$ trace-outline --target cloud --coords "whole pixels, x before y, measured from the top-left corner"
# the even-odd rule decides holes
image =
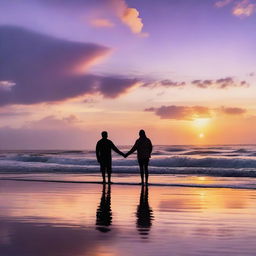
[[[22,112],[8,111],[0,111],[0,117],[7,118],[11,118],[15,117],[20,116],[30,115],[30,112],[20,111]]]
[[[224,0],[220,1],[217,1],[215,4],[216,7],[220,8],[225,6],[233,2],[233,0]]]
[[[175,88],[182,88],[191,84],[196,87],[198,88],[205,89],[210,88],[221,89],[225,89],[233,87],[249,87],[249,84],[245,81],[236,81],[234,78],[230,77],[225,77],[227,78],[222,78],[214,80],[215,79],[209,79],[205,80],[197,79],[190,82],[180,81],[179,82],[168,79],[158,81],[144,82],[141,87],[154,88],[158,87]]]
[[[90,20],[90,24],[95,27],[98,27],[109,28],[114,26],[114,23],[111,21],[107,19],[101,18],[95,18]]]
[[[234,107],[221,107],[220,110],[222,113],[230,115],[241,115],[247,112],[247,110],[242,108]]]
[[[233,15],[240,17],[248,17],[255,13],[256,9],[256,3],[252,3],[251,1],[247,0],[243,0],[243,1],[236,3],[232,11]]]
[[[68,128],[73,126],[76,124],[81,122],[79,118],[75,115],[73,114],[69,115],[69,116],[61,118],[62,117],[57,117],[53,115],[50,115],[43,118],[42,119],[30,122],[25,126],[28,128],[37,129],[52,130],[57,129],[55,130]]]
[[[141,18],[138,16],[140,15],[139,11],[135,8],[130,8],[126,2],[125,0],[111,0],[111,1],[115,7],[116,13],[117,15],[120,19],[134,34],[138,34],[144,36],[148,35],[144,33],[142,33],[143,25],[144,25]]]
[[[232,3],[233,4],[232,13],[235,16],[243,18],[244,17],[248,17],[255,13],[256,11],[256,4],[254,0],[242,0],[238,1],[230,0],[223,0],[221,1],[217,1],[215,4],[216,7],[221,8]]]
[[[75,149],[80,148],[84,148],[85,145],[90,146],[94,146],[96,138],[95,133],[95,129],[90,128],[80,119],[75,115],[72,114],[67,116],[61,117],[54,115],[50,115],[38,120],[26,121],[25,125],[21,127],[15,128],[8,126],[0,127],[0,140],[1,142],[0,149],[46,149],[65,149],[70,148]],[[15,118],[18,116],[13,116],[11,117]]]
[[[72,42],[51,37],[16,27],[0,26],[0,39],[1,43],[0,50],[0,79],[1,83],[0,94],[0,106],[11,104],[31,104],[45,102],[53,102],[60,101],[88,94],[100,94],[107,98],[113,98],[119,96],[135,85],[136,80],[113,76],[104,77],[88,73],[89,67],[99,59],[109,54],[110,49],[96,44]]]
[[[170,106],[162,106],[158,108],[148,108],[144,110],[147,112],[153,112],[162,119],[167,119],[186,120],[192,120],[196,118],[207,118],[211,117],[211,111],[209,108],[201,106],[191,106],[193,107],[185,106],[180,106],[172,105]]]
[[[11,91],[13,86],[17,85],[13,82],[11,81],[0,81],[0,90],[9,91]]]
[[[113,77],[102,77],[100,80],[100,84],[99,82],[97,88],[96,86],[97,91],[101,92],[105,98],[115,98],[126,92],[133,87],[139,82],[137,79],[133,79]]]
[[[225,77],[227,78],[222,78],[215,80],[195,80],[191,82],[191,84],[199,88],[203,88],[203,89],[207,88],[211,88],[224,89],[232,87],[249,87],[249,84],[245,81],[236,82],[232,77]]]
[[[210,118],[214,116],[217,113],[229,115],[240,115],[245,114],[247,110],[242,108],[234,107],[229,107],[211,108],[203,106],[181,106],[172,105],[168,106],[163,106],[156,108],[153,107],[147,108],[143,111],[149,112],[153,112],[156,115],[163,119],[187,120],[193,120],[197,118]]]
[[[132,33],[139,35],[144,37],[148,35],[147,33],[143,33],[142,30],[144,25],[138,9],[130,7],[127,2],[128,1],[122,0],[85,0],[87,1],[81,0],[64,0],[60,1],[54,0],[38,0],[49,5],[61,7],[66,6],[70,7],[71,6],[74,8],[78,8],[86,13],[87,13],[89,9],[89,13],[93,14],[94,18],[90,22],[91,26],[102,27],[113,27],[114,25],[113,21],[117,19],[122,23],[129,28]],[[96,14],[100,17],[95,17]]]
[[[152,82],[147,82],[142,84],[142,87],[154,88],[159,87],[167,87],[165,88],[174,87],[182,87],[186,86],[186,82],[179,82],[173,81],[169,79],[165,79],[163,80]]]
[[[126,7],[124,11],[122,16],[121,17],[122,22],[130,28],[132,32],[136,34],[140,34],[142,30],[143,26],[142,20],[143,19],[139,18],[139,14],[138,10],[134,8],[130,8]]]

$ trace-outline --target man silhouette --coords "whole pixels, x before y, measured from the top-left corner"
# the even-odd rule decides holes
[[[152,144],[149,138],[147,138],[144,130],[140,130],[139,133],[139,139],[137,139],[133,147],[132,148],[129,152],[125,154],[125,157],[129,156],[131,154],[137,150],[137,157],[140,169],[141,181],[142,185],[144,182],[144,175],[145,173],[145,177],[146,185],[148,182],[148,168],[149,160],[151,156],[152,150]]]
[[[111,150],[113,150],[117,153],[123,156],[125,155],[120,151],[118,149],[113,143],[112,141],[107,139],[108,135],[109,134],[105,131],[104,131],[100,134],[102,135],[102,139],[97,142],[96,149],[96,154],[97,160],[100,164],[100,168],[102,173],[103,183],[106,183],[105,175],[106,171],[108,175],[108,183],[111,183],[112,162],[112,157]]]

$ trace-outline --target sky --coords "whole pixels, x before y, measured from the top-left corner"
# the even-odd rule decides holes
[[[256,35],[255,31],[256,17],[256,0],[71,0],[0,0],[0,149],[79,149],[94,148],[102,130],[108,131],[110,139],[117,145],[132,145],[138,136],[138,130],[144,129],[155,145],[174,144],[193,144],[197,145],[218,144],[253,144],[256,140],[255,130],[256,126]]]

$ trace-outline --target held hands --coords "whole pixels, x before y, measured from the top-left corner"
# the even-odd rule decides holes
[[[122,152],[122,154],[121,155],[125,158],[129,157],[128,156],[127,152],[126,154]]]

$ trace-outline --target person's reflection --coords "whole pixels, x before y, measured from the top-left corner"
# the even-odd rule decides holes
[[[102,232],[108,232],[111,230],[110,228],[112,221],[111,201],[111,188],[110,184],[106,185],[104,184],[103,186],[101,200],[97,210],[96,217],[96,229]],[[106,188],[107,186],[107,190],[106,192]]]
[[[138,206],[137,207],[137,214],[136,212],[137,220],[137,229],[142,238],[146,239],[148,236],[150,229],[152,225],[152,220],[154,219],[153,212],[153,211],[149,205],[148,198],[148,186],[146,185],[147,186],[142,185],[141,187],[140,202]]]

